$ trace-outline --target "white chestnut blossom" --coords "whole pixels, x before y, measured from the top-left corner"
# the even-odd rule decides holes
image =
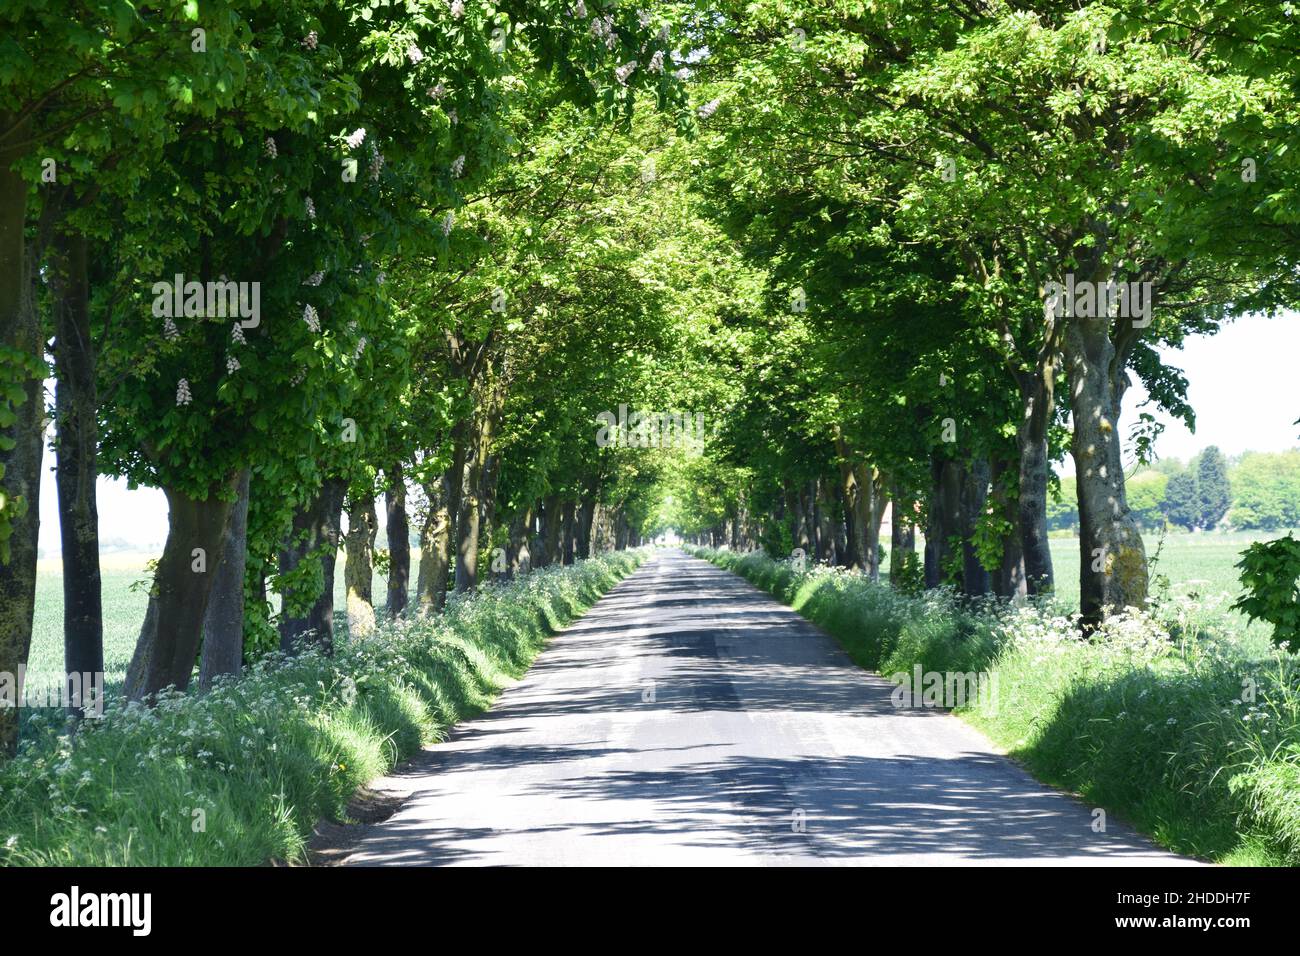
[[[318,313],[311,304],[307,304],[304,309],[303,320],[313,333],[319,333],[321,329]]]
[[[247,344],[243,331],[242,325],[237,322],[233,324],[232,331],[232,341],[239,344]]]
[[[658,49],[653,55],[647,66],[647,70],[652,73],[662,73],[664,69],[663,63],[664,59],[664,51]]]
[[[453,211],[448,211],[443,218],[441,222],[441,231],[444,236],[449,236],[455,222],[455,217]]]
[[[232,374],[241,368],[240,364],[236,358],[232,355],[227,358],[226,366],[228,374]]]
[[[406,56],[412,65],[416,65],[424,59],[424,55],[417,45],[413,44],[406,49]]]
[[[324,271],[318,271],[311,274],[302,284],[307,286],[316,287],[320,286],[324,277]]]
[[[316,217],[316,211],[313,200],[309,197],[305,197],[304,202],[305,210],[308,218],[314,220]]]
[[[451,172],[454,177],[459,178],[463,174],[466,158],[464,154],[460,154],[451,164]]]
[[[277,158],[278,152],[277,146],[275,140],[271,137],[268,136],[264,142],[264,151],[267,157],[273,159]]]
[[[449,7],[452,17],[458,19],[464,15],[465,7],[463,0],[451,0]]]
[[[435,85],[427,89],[427,94],[435,100],[440,100],[448,94],[445,86],[441,81]]]
[[[315,50],[317,49],[319,37],[317,32],[313,30],[306,35],[301,42],[301,45],[310,50]]]
[[[707,119],[714,115],[720,104],[720,100],[716,98],[700,106],[697,112],[700,119]]]
[[[577,0],[573,13],[575,17],[584,19],[587,17],[588,13],[585,3],[581,0]]]
[[[164,322],[163,333],[166,340],[171,341],[176,341],[179,337],[179,331],[174,321],[171,317],[167,317]]]
[[[637,66],[637,62],[633,60],[617,68],[615,72],[615,78],[620,85],[626,85],[628,79],[635,70]]]
[[[347,137],[345,141],[349,148],[355,149],[362,145],[366,137],[366,130],[363,128],[358,128]]]
[[[192,400],[192,396],[189,384],[187,378],[181,378],[178,383],[176,397],[176,402],[177,406],[185,406],[190,404]]]

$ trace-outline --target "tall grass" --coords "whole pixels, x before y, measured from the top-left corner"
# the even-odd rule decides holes
[[[1241,632],[1237,622],[1213,607],[1183,598],[1158,603],[1146,611],[1116,616],[1089,638],[1081,638],[1076,615],[1048,602],[1014,605],[999,601],[968,602],[945,590],[909,597],[851,572],[816,566],[801,570],[758,553],[740,554],[702,549],[697,554],[748,578],[835,636],[858,665],[886,676],[910,673],[917,663],[927,672],[985,673],[996,677],[997,702],[991,710],[973,703],[957,709],[960,716],[979,727],[1043,781],[1070,790],[1124,818],[1172,850],[1231,864],[1300,865],[1300,658]]]
[[[619,552],[532,573],[506,585],[489,585],[471,599],[453,598],[443,615],[385,626],[369,638],[341,641],[332,659],[313,651],[288,659],[276,655],[262,660],[239,679],[221,682],[207,695],[167,695],[152,709],[116,700],[72,737],[57,717],[28,721],[32,735],[15,759],[0,765],[0,865],[254,865],[273,860],[301,860],[313,826],[321,817],[340,819],[356,790],[426,744],[437,741],[453,723],[486,707],[501,685],[523,673],[549,636],[577,616],[643,559],[639,552]]]

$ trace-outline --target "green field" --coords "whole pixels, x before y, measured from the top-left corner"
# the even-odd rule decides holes
[[[1241,592],[1236,564],[1240,559],[1240,553],[1251,543],[1285,536],[1285,531],[1272,532],[1190,533],[1170,533],[1161,538],[1159,534],[1143,536],[1151,566],[1152,592],[1157,593],[1167,578],[1170,595],[1186,601],[1186,606],[1209,616],[1219,616],[1239,627],[1243,632],[1267,636],[1270,628],[1260,623],[1250,624],[1243,615],[1229,608]],[[1077,537],[1051,538],[1051,544],[1057,592],[1067,607],[1078,607],[1080,554]]]
[[[145,564],[153,555],[135,554],[105,556],[101,570],[104,625],[105,682],[109,690],[120,687],[137,639],[148,601],[146,588],[131,589],[132,583],[146,580]],[[41,675],[57,675],[63,672],[63,607],[62,574],[58,559],[41,561],[37,582],[37,595],[32,646],[29,662],[29,678],[39,681]],[[344,622],[345,592],[343,576],[344,560],[339,558],[335,578],[336,623],[342,628]],[[377,574],[374,579],[374,594],[379,605],[384,603],[388,579]],[[413,552],[412,587],[418,562],[418,552]]]
[[[1226,610],[1239,593],[1236,564],[1240,553],[1250,542],[1281,537],[1286,533],[1216,533],[1172,533],[1165,536],[1162,549],[1158,534],[1145,538],[1149,556],[1154,558],[1160,549],[1152,571],[1153,578],[1168,577],[1173,595],[1193,601],[1207,613],[1224,613],[1245,631],[1265,633],[1264,625],[1248,625],[1243,616]],[[110,688],[121,684],[144,615],[147,597],[143,590],[130,591],[131,584],[144,578],[145,554],[105,557],[103,575],[106,680]],[[34,638],[29,668],[31,674],[58,674],[63,670],[62,631],[62,575],[56,560],[42,562],[38,583]],[[1079,555],[1076,538],[1053,538],[1051,544],[1059,596],[1069,607],[1077,606]],[[344,605],[343,562],[340,557],[335,579],[335,600],[339,623]],[[378,603],[383,604],[387,579],[376,574],[373,588]],[[418,552],[412,560],[412,580],[418,561]]]

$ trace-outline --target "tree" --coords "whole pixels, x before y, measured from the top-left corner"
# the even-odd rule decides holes
[[[1171,523],[1189,530],[1194,530],[1200,525],[1202,510],[1195,473],[1189,469],[1173,474],[1167,482],[1162,510]]]
[[[1231,490],[1226,459],[1216,446],[1209,446],[1201,454],[1196,473],[1196,490],[1198,501],[1198,526],[1208,530],[1217,526],[1227,513],[1231,503]]]

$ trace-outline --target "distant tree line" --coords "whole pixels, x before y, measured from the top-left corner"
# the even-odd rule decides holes
[[[1238,530],[1272,530],[1300,526],[1300,448],[1281,452],[1248,452],[1230,459],[1212,445],[1185,463],[1177,459],[1164,460],[1135,473],[1127,482],[1130,509],[1144,530],[1158,530],[1167,526],[1187,530],[1207,530],[1223,526]],[[1071,530],[1078,526],[1073,477],[1061,478],[1059,491],[1050,496],[1048,507],[1048,528],[1053,531]]]

